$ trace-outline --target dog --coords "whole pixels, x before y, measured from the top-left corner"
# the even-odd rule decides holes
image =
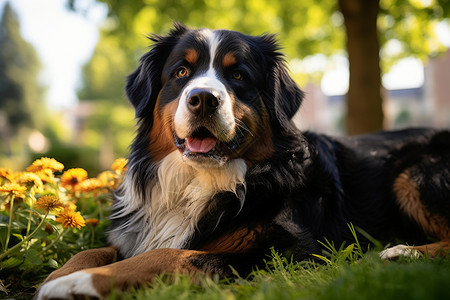
[[[326,239],[337,244],[354,241],[348,228],[349,223],[361,228],[374,238],[385,243],[402,241],[420,246],[401,245],[386,249],[380,254],[384,260],[423,253],[430,256],[445,255],[450,249],[450,132],[445,130],[413,129],[348,137],[333,137],[298,130],[291,120],[300,106],[304,95],[288,73],[284,57],[274,35],[250,36],[226,30],[192,29],[176,24],[166,36],[150,36],[154,46],[140,59],[139,67],[127,78],[126,93],[135,110],[138,130],[130,152],[127,174],[115,195],[108,235],[110,247],[85,251],[77,254],[60,269],[53,272],[39,289],[37,299],[64,298],[79,295],[101,298],[109,294],[112,287],[122,290],[147,284],[158,274],[217,274],[222,277],[249,274],[254,266],[260,266],[272,247],[297,261],[314,259],[312,254],[321,254],[320,240]],[[359,241],[368,243],[362,235]]]

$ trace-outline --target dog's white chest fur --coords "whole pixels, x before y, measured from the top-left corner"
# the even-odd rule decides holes
[[[157,179],[148,187],[144,200],[140,193],[136,192],[132,172],[128,172],[122,187],[122,195],[115,200],[116,211],[110,218],[120,218],[131,214],[130,218],[123,224],[110,232],[110,239],[123,255],[130,257],[149,250],[159,248],[181,248],[192,235],[199,220],[203,215],[212,197],[218,192],[229,191],[235,192],[237,184],[243,184],[247,167],[242,159],[231,160],[221,167],[204,169],[194,167],[184,162],[181,155],[178,151],[174,151],[160,162]]]

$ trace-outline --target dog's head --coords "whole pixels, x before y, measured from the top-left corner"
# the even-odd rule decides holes
[[[198,167],[217,167],[234,158],[242,158],[249,164],[268,158],[277,150],[277,144],[293,130],[291,119],[300,106],[303,94],[288,74],[284,64],[284,60],[274,37],[270,35],[258,36],[249,36],[233,31],[200,29],[195,31],[177,23],[174,29],[166,36],[151,36],[154,43],[150,51],[141,58],[139,67],[128,77],[126,92],[135,108],[140,127],[133,147],[147,150],[153,160],[160,160],[173,151],[179,151],[186,162]]]

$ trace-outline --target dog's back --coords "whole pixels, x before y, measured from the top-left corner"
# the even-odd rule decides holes
[[[409,243],[425,243],[430,236],[437,237],[437,233],[430,228],[443,228],[438,239],[447,239],[450,207],[449,195],[450,191],[450,132],[431,129],[409,129],[398,131],[386,132],[350,137],[333,138],[306,132],[307,139],[316,146],[319,159],[337,188],[331,195],[339,195],[340,208],[334,207],[330,210],[341,213],[344,222],[358,226],[382,242],[397,242],[402,240]],[[328,228],[317,235],[335,239],[338,244],[349,237],[346,224],[342,224],[339,234],[329,236],[326,232],[333,232],[334,220],[329,223],[325,220]],[[317,224],[317,218],[311,217],[311,224]],[[317,178],[311,181],[323,182]]]

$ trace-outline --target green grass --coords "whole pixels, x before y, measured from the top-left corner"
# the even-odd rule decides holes
[[[141,300],[153,299],[164,300],[214,300],[255,299],[259,300],[278,299],[282,300],[291,299],[325,300],[336,299],[381,299],[386,300],[393,299],[397,300],[434,299],[450,299],[450,260],[441,258],[432,260],[427,258],[411,259],[401,259],[396,262],[384,262],[379,259],[377,252],[373,251],[365,254],[357,260],[350,261],[342,248],[335,253],[336,260],[323,264],[307,262],[299,263],[293,263],[275,253],[268,257],[267,266],[264,270],[256,270],[247,278],[238,277],[234,279],[222,280],[215,278],[202,278],[199,283],[194,283],[186,276],[175,276],[170,282],[165,278],[159,278],[149,287],[111,295],[108,299]],[[32,293],[12,293],[6,297],[15,299],[31,299]]]
[[[378,254],[381,246],[378,242],[372,239],[363,231],[358,229],[360,233],[371,239],[377,249],[364,253],[358,240],[355,228],[350,223],[349,228],[356,242],[347,246],[342,245],[337,249],[334,244],[326,241],[322,244],[325,250],[323,255],[316,256],[323,263],[311,262],[305,262],[295,263],[280,255],[274,249],[266,262],[266,268],[262,270],[256,270],[247,278],[243,278],[237,275],[236,279],[220,280],[213,278],[204,278],[197,284],[192,283],[187,276],[177,276],[169,282],[160,277],[150,287],[113,295],[109,299],[133,299],[142,300],[146,299],[171,300],[206,300],[215,299],[219,300],[252,299],[258,300],[287,299],[315,299],[319,300],[340,299],[393,299],[397,300],[406,299],[450,299],[450,260],[442,258],[432,260],[426,257],[418,258],[401,258],[395,262],[387,262],[380,259]]]
[[[156,299],[160,300],[169,299],[199,299],[223,299],[227,300],[240,299],[335,299],[450,299],[450,260],[444,259],[433,260],[425,258],[413,260],[405,259],[395,262],[381,262],[376,252],[369,252],[357,261],[337,261],[323,265],[308,263],[292,263],[276,254],[269,260],[267,269],[254,271],[248,279],[240,278],[226,281],[222,280],[203,278],[199,284],[192,284],[188,277],[178,276],[170,283],[162,279],[157,280],[151,287],[111,296],[110,299]]]

